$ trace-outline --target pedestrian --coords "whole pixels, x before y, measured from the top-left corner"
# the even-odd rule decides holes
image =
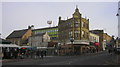
[[[18,54],[17,48],[14,48],[14,52],[15,60],[17,58]]]
[[[46,57],[46,51],[45,49],[44,54]]]
[[[7,57],[7,49],[5,48],[3,48],[2,52],[3,50],[3,59],[6,59]]]
[[[40,56],[40,51],[38,50],[37,49],[36,54],[37,58],[41,57]]]
[[[92,53],[94,53],[94,48],[92,48]]]
[[[11,48],[10,51],[10,58],[13,58],[13,48]]]
[[[44,55],[43,56],[43,51],[41,49],[41,59],[43,59]]]
[[[29,49],[28,52],[28,58],[30,58],[31,54]]]
[[[11,48],[7,47],[7,53],[6,51],[7,55],[7,59],[10,59],[10,49]]]

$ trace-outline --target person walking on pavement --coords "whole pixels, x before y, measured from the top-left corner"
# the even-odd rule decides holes
[[[37,58],[41,57],[40,56],[40,51],[38,49],[36,53]]]
[[[45,58],[46,56],[46,49],[44,52]]]
[[[41,59],[43,59],[44,55],[42,54],[44,54],[42,49],[41,51]]]
[[[112,36],[112,40],[111,38],[109,45],[108,46],[108,51],[111,55],[112,54],[114,49],[114,45],[116,44],[114,37],[115,36]]]

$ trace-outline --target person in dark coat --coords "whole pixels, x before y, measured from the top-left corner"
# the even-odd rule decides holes
[[[46,51],[45,49],[44,54],[46,57]]]
[[[44,56],[44,52],[42,51],[41,51],[41,58],[42,60]]]
[[[40,52],[41,51],[37,50],[36,55],[39,59],[40,56]]]
[[[18,51],[17,48],[15,48],[13,54],[14,52],[14,55],[15,59],[16,59],[18,55]]]

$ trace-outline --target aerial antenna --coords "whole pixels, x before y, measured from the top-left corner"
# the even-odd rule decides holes
[[[78,7],[78,5],[76,5],[76,10]]]

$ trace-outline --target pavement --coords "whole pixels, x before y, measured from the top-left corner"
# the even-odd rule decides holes
[[[36,58],[25,58],[23,59],[2,59],[1,58],[0,63],[2,62],[6,62],[4,63],[8,62],[12,62],[23,61],[32,60]],[[94,53],[88,53],[82,54],[82,56],[86,56],[99,54],[107,52],[105,51],[100,51],[102,52]],[[56,57],[54,56],[45,56],[48,57]],[[79,54],[78,56],[80,56]]]
[[[21,61],[25,61],[35,59],[37,58],[25,58],[23,59],[0,59],[0,64],[2,62],[6,62],[4,63],[9,62],[14,62]],[[45,56],[48,57],[54,57],[52,56]]]

